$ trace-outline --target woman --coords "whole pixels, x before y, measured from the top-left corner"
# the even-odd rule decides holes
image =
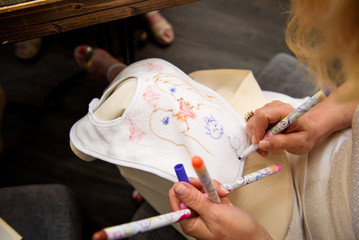
[[[282,102],[274,101],[255,111],[254,116],[248,121],[247,130],[253,144],[259,143],[259,152],[265,156],[269,151],[284,150],[294,154],[306,154],[298,161],[293,161],[293,173],[300,212],[297,221],[303,222],[302,229],[288,229],[287,240],[293,236],[304,235],[309,239],[348,239],[359,238],[358,215],[359,206],[356,199],[358,187],[357,181],[359,169],[358,165],[359,103],[359,30],[357,24],[359,20],[359,2],[355,0],[328,1],[306,0],[296,1],[292,1],[293,14],[287,28],[287,41],[289,46],[299,59],[308,65],[318,86],[330,85],[336,88],[329,97],[294,123],[282,134],[263,138],[267,128],[280,120],[294,110],[291,106]],[[169,193],[172,210],[179,210],[179,204],[182,202],[195,211],[199,216],[179,222],[185,233],[198,239],[271,239],[270,233],[245,211],[235,207],[225,198],[221,204],[212,203],[202,195],[200,182],[196,179],[191,179],[192,185],[183,182],[175,183]],[[220,197],[227,197],[227,192],[217,187]],[[342,130],[352,126],[352,131]]]

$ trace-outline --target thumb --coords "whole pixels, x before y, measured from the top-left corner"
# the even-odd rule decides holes
[[[179,182],[174,185],[173,189],[178,199],[182,202],[188,207],[192,209],[200,215],[205,215],[208,209],[210,202],[210,200],[205,197],[204,194],[190,184],[183,182]]]

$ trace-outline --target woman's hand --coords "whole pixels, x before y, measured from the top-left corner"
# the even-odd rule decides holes
[[[248,122],[246,128],[249,135],[252,140],[252,144],[259,144],[259,152],[266,157],[268,151],[277,150],[286,150],[294,154],[303,154],[309,152],[317,142],[317,131],[320,126],[317,126],[316,121],[312,122],[309,118],[305,120],[305,115],[292,124],[281,133],[276,135],[264,138],[266,132],[272,127],[293,111],[294,109],[291,105],[278,101],[274,101],[267,104],[263,107],[256,110],[254,116]]]
[[[214,183],[222,202],[221,204],[214,203],[204,196],[202,185],[198,179],[190,178],[191,184],[180,182],[175,183],[169,192],[169,196],[172,209],[174,211],[180,210],[180,202],[185,204],[196,213],[193,217],[180,221],[183,232],[197,239],[271,239],[269,233],[247,213],[231,204],[229,200],[224,197],[228,195],[228,191],[215,180]]]
[[[246,126],[247,131],[250,138],[251,138],[252,144],[259,144],[259,152],[263,155],[267,155],[268,151],[273,149],[275,150],[282,149],[281,142],[279,138],[272,138],[268,140],[269,138],[263,139],[268,129],[273,126],[290,113],[295,109],[292,106],[286,103],[279,101],[274,101],[267,104],[261,108],[257,109],[254,115],[248,122]]]
[[[340,101],[340,97],[343,95],[345,84],[344,84],[336,90],[327,98],[322,102],[302,116],[281,133],[276,135],[264,138],[265,132],[294,110],[290,105],[279,101],[274,101],[255,111],[254,115],[248,122],[246,127],[250,138],[252,139],[252,144],[259,144],[259,152],[266,157],[268,151],[277,150],[285,150],[294,154],[304,154],[309,152],[317,144],[321,142],[334,132],[345,128],[350,127],[354,112],[358,104],[357,100],[353,101]]]

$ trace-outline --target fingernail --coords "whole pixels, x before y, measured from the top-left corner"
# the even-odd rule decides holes
[[[252,144],[256,144],[257,142],[257,140],[254,134],[252,137]]]
[[[227,194],[230,192],[222,185],[220,185],[220,187],[221,191]]]
[[[179,185],[178,184],[174,190],[176,194],[176,195],[183,196],[187,194],[188,192],[188,188],[182,184]]]
[[[181,210],[188,208],[184,203],[180,203],[180,206],[179,206]]]
[[[270,145],[269,141],[265,140],[263,140],[259,142],[259,148],[263,150],[268,150],[270,146]]]
[[[260,150],[258,152],[264,157],[266,157],[268,155],[268,151],[264,151]]]
[[[267,151],[265,152],[260,153],[263,157],[267,157],[268,156],[268,152]]]

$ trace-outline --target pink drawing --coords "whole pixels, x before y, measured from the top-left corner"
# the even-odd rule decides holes
[[[129,123],[130,121],[130,125],[129,129],[130,133],[129,140],[135,142],[135,144],[140,144],[140,142],[142,139],[146,134],[146,133],[140,130],[132,121],[130,117],[128,117]]]
[[[154,88],[149,85],[150,86],[147,86],[145,93],[143,93],[144,100],[154,108],[157,107],[157,104],[160,98],[160,94],[158,93],[157,89]]]
[[[196,118],[196,116],[193,110],[193,106],[188,103],[189,102],[180,101],[180,107],[179,105],[180,110],[177,114],[177,120],[179,120],[181,122],[187,122],[188,117],[189,118],[194,119]]]
[[[146,64],[148,68],[147,71],[150,72],[156,72],[161,73],[161,72],[163,69],[163,67],[159,65],[154,64],[151,62],[147,62]]]

